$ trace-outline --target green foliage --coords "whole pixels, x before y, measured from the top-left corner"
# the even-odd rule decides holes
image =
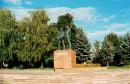
[[[45,10],[41,9],[37,9],[39,10],[34,10],[31,15],[31,17],[34,24],[35,22],[35,25],[44,24],[48,24],[46,23],[50,20],[49,19],[48,15],[47,15]]]
[[[67,26],[72,26],[74,24],[73,21],[73,16],[71,14],[67,13],[67,14],[59,16],[58,19],[57,24],[58,28],[62,27],[62,28],[66,29]]]
[[[45,58],[44,60],[45,55],[51,55],[55,49],[56,47],[54,46],[55,40],[55,36],[57,29],[56,31],[56,26],[53,24],[49,24],[49,26],[47,22],[49,21],[48,15],[47,15],[45,10],[43,10],[39,9],[32,12],[31,17],[26,17],[22,20],[17,22],[15,19],[15,18],[8,9],[1,8],[0,11],[0,45],[1,43],[0,50],[0,63],[2,63],[2,61],[5,61],[13,65],[27,67],[34,67],[41,64],[42,67],[45,60]],[[10,64],[9,66],[11,66]],[[18,64],[19,63],[21,64]]]
[[[100,55],[102,58],[101,63],[102,61],[102,65],[107,65],[107,67],[109,63],[113,62],[113,58],[115,54],[115,48],[112,44],[111,42],[106,39],[102,42],[102,44],[100,54]]]
[[[50,19],[49,18],[45,10],[41,9],[33,10],[30,17],[26,17],[23,19],[19,21],[16,20],[14,15],[11,12],[11,11],[5,8],[0,8],[0,69],[3,61],[8,63],[10,68],[11,67],[23,68],[44,67],[53,67],[53,51],[58,48],[58,43],[56,38],[58,30],[62,27],[65,31],[67,27],[68,28],[71,28],[71,33],[70,38],[71,36],[70,42],[71,40],[72,49],[76,51],[77,55],[77,62],[79,63],[88,62],[92,61],[92,53],[94,56],[93,62],[95,63],[99,63],[103,65],[108,65],[108,64],[121,66],[122,65],[129,65],[130,63],[130,35],[128,32],[126,35],[122,36],[118,36],[117,34],[113,33],[108,34],[104,39],[100,45],[100,41],[95,41],[93,51],[91,51],[91,46],[88,39],[86,35],[81,28],[78,28],[74,23],[74,19],[72,15],[67,13],[58,17],[58,19],[57,23],[48,23]],[[80,67],[85,66],[98,66],[96,65],[91,64],[87,64],[85,65],[77,65]]]
[[[53,38],[55,34],[56,31],[54,26],[50,25],[47,24],[48,20],[48,17],[45,11],[43,10],[36,10],[35,12],[34,10],[30,18],[24,18],[22,22],[21,20],[21,23],[19,23],[19,28],[17,34],[20,38],[17,43],[17,50],[16,50],[18,57],[19,61],[23,62],[27,62],[28,63],[28,67],[33,67],[35,64],[36,63],[41,61],[41,64],[43,64],[44,60],[44,56],[47,54],[50,54],[51,51],[55,49],[55,47],[53,43]],[[44,65],[40,65],[42,66]]]
[[[10,10],[4,8],[0,8],[0,63],[4,62],[2,61],[10,62],[8,61],[13,61],[13,55],[12,57],[13,52],[10,51],[12,50],[10,46],[10,45],[13,41],[13,37],[11,36],[15,35],[13,33],[16,28],[17,28],[17,24],[16,20],[14,16],[10,11]]]
[[[108,34],[105,38],[109,41],[110,41],[114,47],[118,47],[122,42],[122,39],[118,36],[116,35],[118,34],[112,33]]]
[[[54,66],[53,62],[54,58],[51,56],[47,57],[47,59],[45,61],[46,64],[48,68],[50,68],[54,67],[53,64]]]
[[[105,36],[107,37],[105,37],[103,42],[102,43],[101,48],[99,48],[99,46],[98,42],[95,42],[94,47],[95,45],[95,52],[94,50],[95,54],[94,52],[95,55],[94,62],[99,63],[101,63],[103,65],[117,64],[117,59],[119,61],[120,58],[119,57],[116,52],[118,52],[116,51],[120,48],[118,48],[122,43],[123,42],[121,37],[119,36],[116,35],[118,34],[112,33],[109,34]]]
[[[16,27],[16,21],[15,17],[11,12],[11,11],[5,8],[0,8],[0,26],[1,30],[5,31],[9,31],[14,28]]]
[[[116,55],[114,61],[115,59],[116,64],[124,64],[122,65],[130,64],[130,34],[128,33],[122,38],[124,38],[122,43],[116,50]]]
[[[77,62],[80,63],[91,61],[90,52],[91,47],[87,37],[86,36],[86,35],[83,31],[83,30],[79,28],[77,31],[77,36],[75,37],[77,37],[76,41],[77,39],[76,48],[75,48],[77,55]]]
[[[94,51],[93,52],[94,56],[93,61],[95,63],[100,63],[100,42],[96,40],[94,44]]]

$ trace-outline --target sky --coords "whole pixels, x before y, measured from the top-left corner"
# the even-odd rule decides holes
[[[31,11],[37,8],[44,8],[47,12],[51,20],[50,22],[55,22],[57,21],[57,17],[66,13],[69,13],[73,15],[75,24],[79,27],[82,27],[87,36],[92,43],[96,40],[102,41],[105,35],[106,35],[109,33],[113,32],[119,35],[122,35],[130,31],[130,0],[0,0],[0,7],[4,7],[8,8],[15,14],[17,19],[20,20],[26,16],[30,16],[30,12],[28,11]]]

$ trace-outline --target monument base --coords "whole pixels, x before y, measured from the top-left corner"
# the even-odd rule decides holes
[[[74,67],[76,63],[76,52],[71,49],[67,49],[69,50],[58,50],[54,51],[54,69],[61,69],[70,68],[74,68]]]

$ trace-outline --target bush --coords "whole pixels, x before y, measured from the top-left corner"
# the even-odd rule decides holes
[[[99,64],[94,64],[90,63],[92,64],[77,64],[76,63],[75,68],[79,68],[90,67],[101,67],[101,65]]]
[[[53,68],[53,57],[51,56],[47,58],[46,57],[45,62],[48,68]]]
[[[24,69],[25,68],[24,65],[20,64],[20,65],[13,67],[13,69]]]

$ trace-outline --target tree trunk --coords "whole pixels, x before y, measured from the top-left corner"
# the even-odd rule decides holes
[[[107,69],[109,66],[109,62],[107,62]]]
[[[43,68],[43,65],[44,61],[43,63],[44,57],[43,58],[44,54],[44,51],[41,56],[41,64],[40,68]]]
[[[41,64],[40,68],[43,68],[43,62],[41,62]]]

